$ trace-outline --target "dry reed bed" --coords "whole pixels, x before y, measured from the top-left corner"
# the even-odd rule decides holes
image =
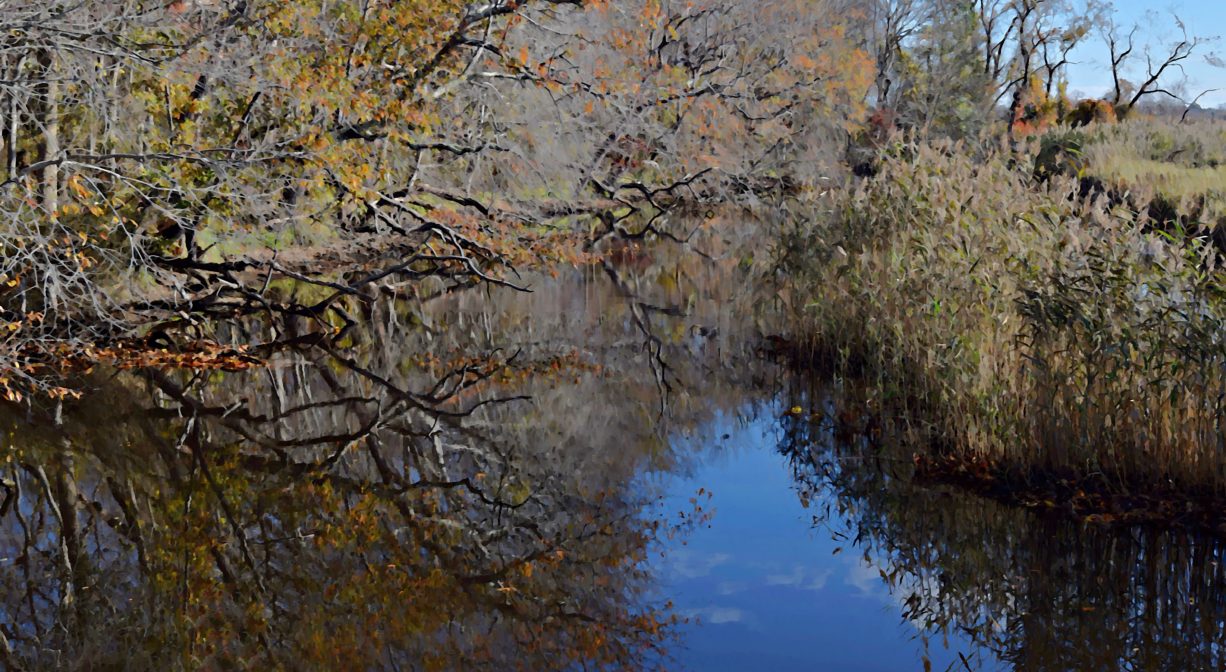
[[[1222,225],[1226,220],[1226,124],[1212,120],[1185,124],[1150,119],[1122,124],[1095,126],[1080,132],[1051,134],[1056,137],[1081,136],[1085,152],[1076,159],[1084,174],[1097,178],[1109,189],[1126,196],[1132,204],[1151,204],[1156,200],[1170,204],[1173,211],[1167,214],[1187,220],[1189,216],[1210,225]]]
[[[999,152],[973,157],[960,145],[907,143],[897,146],[879,174],[839,195],[833,216],[810,225],[794,243],[804,262],[796,270],[810,290],[803,320],[815,352],[825,353],[828,365],[866,380],[889,413],[893,428],[940,449],[941,457],[990,462],[1013,473],[1072,475],[1119,493],[1150,485],[1216,495],[1226,494],[1226,454],[1221,423],[1226,414],[1226,302],[1211,246],[1199,239],[1174,242],[1145,230],[1141,217],[1106,202],[1078,199],[1075,181],[1050,180],[1041,186]]]

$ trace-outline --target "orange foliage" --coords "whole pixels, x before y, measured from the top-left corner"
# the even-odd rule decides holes
[[[1112,124],[1117,122],[1117,116],[1115,108],[1109,101],[1101,99],[1082,99],[1068,115],[1068,122],[1074,126],[1084,126],[1094,123]]]
[[[44,357],[49,356],[51,363],[44,366],[63,372],[88,372],[101,363],[123,370],[143,368],[239,371],[263,365],[262,360],[250,354],[246,346],[229,346],[207,341],[192,342],[173,349],[153,347],[143,339],[123,339],[108,344],[79,346],[61,344],[44,353]]]

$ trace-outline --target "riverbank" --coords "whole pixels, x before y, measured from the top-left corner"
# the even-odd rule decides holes
[[[1148,215],[1081,192],[1081,180],[1056,174],[1037,179],[1033,170],[1040,146],[1020,155],[951,143],[901,142],[883,153],[879,175],[859,181],[831,198],[831,217],[800,226],[789,243],[784,266],[803,286],[794,346],[803,361],[865,384],[882,434],[916,447],[924,471],[956,480],[981,472],[1019,492],[1036,483],[1076,483],[1069,492],[1041,485],[1033,499],[1063,498],[1062,507],[1093,484],[1102,506],[1091,507],[1096,515],[1170,519],[1196,501],[1217,501],[1226,491],[1226,460],[1220,424],[1226,415],[1226,289],[1218,273],[1218,255],[1209,236],[1173,236]],[[1153,510],[1141,515],[1116,510],[1119,500],[1153,494]],[[1175,514],[1160,513],[1173,498]],[[1216,223],[1196,223],[1204,231]]]

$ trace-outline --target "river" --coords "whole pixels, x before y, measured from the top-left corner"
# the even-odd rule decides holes
[[[1221,539],[1155,528],[1114,528],[1005,507],[955,490],[914,483],[908,447],[883,444],[863,422],[868,404],[852,382],[785,370],[769,356],[789,296],[745,250],[745,239],[708,238],[701,254],[627,248],[603,264],[520,278],[533,292],[483,286],[406,302],[393,286],[355,312],[359,324],[244,321],[220,329],[225,340],[253,346],[269,363],[243,372],[95,371],[81,378],[82,399],[9,411],[0,526],[0,628],[5,666],[16,669],[466,669],[921,670],[1226,670],[1226,580]]]

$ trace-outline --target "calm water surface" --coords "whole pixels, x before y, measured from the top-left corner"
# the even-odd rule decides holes
[[[1113,530],[1011,509],[956,492],[912,484],[910,450],[847,429],[866,407],[851,384],[787,374],[762,355],[787,293],[761,292],[763,270],[732,241],[712,240],[699,256],[630,251],[612,264],[525,278],[530,295],[502,289],[445,291],[425,302],[396,300],[397,287],[351,310],[357,325],[299,319],[222,325],[221,338],[256,348],[271,364],[245,372],[96,371],[80,380],[88,393],[62,407],[9,408],[3,418],[7,452],[0,471],[0,665],[10,669],[283,669],[1094,670],[1226,670],[1226,581],[1221,540],[1162,530]]]
[[[839,670],[880,671],[921,669],[925,658],[936,669],[963,669],[958,652],[978,661],[975,669],[1003,669],[996,660],[987,665],[967,636],[953,636],[948,643],[932,642],[923,627],[902,617],[905,601],[883,581],[878,564],[861,553],[813,513],[823,502],[802,506],[789,459],[777,451],[781,438],[773,412],[741,422],[722,418],[712,427],[719,439],[705,450],[692,473],[663,479],[667,494],[664,507],[680,510],[701,488],[711,510],[709,524],[674,545],[660,562],[661,590],[675,601],[680,612],[697,620],[684,628],[682,642],[675,652],[678,667],[693,670]]]

